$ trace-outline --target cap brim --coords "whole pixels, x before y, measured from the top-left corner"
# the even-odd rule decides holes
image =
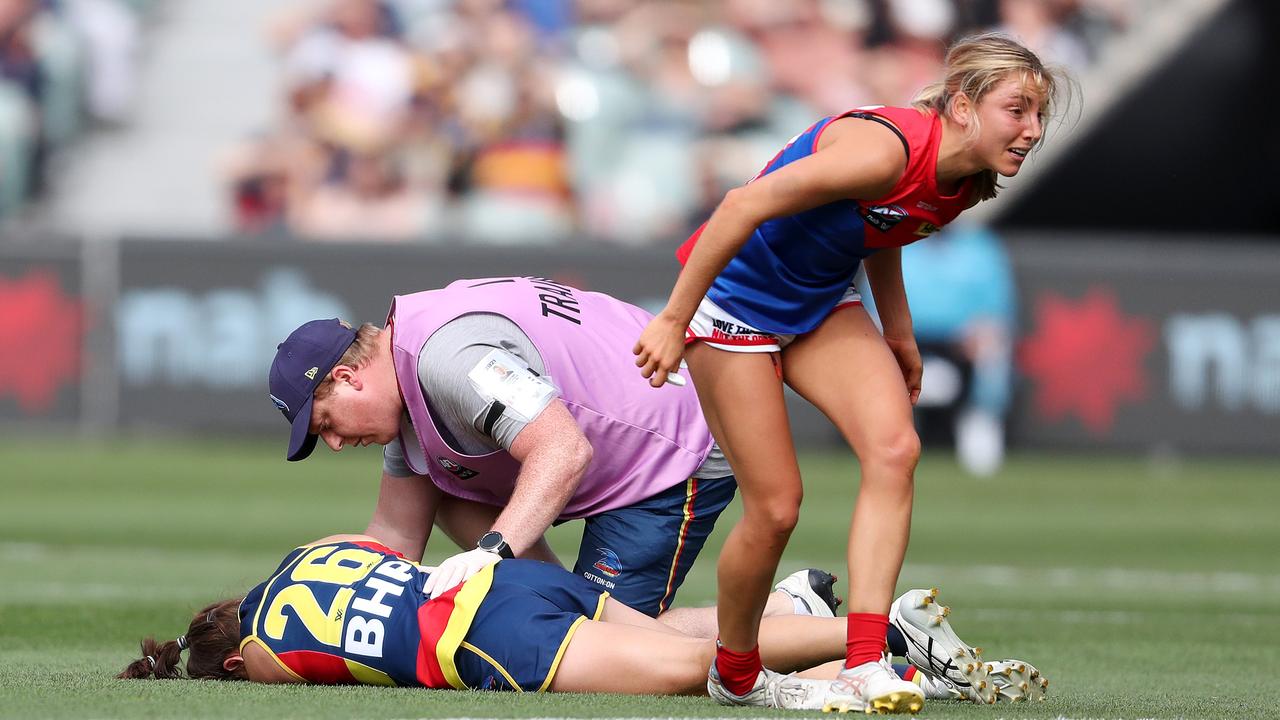
[[[298,461],[307,458],[317,445],[318,436],[309,432],[314,397],[309,395],[295,417],[291,425],[291,433],[287,457],[287,461]]]

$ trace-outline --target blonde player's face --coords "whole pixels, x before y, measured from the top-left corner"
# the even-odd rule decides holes
[[[371,379],[342,365],[334,369],[335,379],[332,394],[313,403],[310,431],[336,452],[347,446],[385,445],[397,437],[399,430],[399,410],[395,403],[387,402]]]
[[[1026,157],[1042,136],[1042,99],[1034,87],[1024,83],[1021,77],[1010,77],[1001,81],[979,101],[975,108],[980,124],[981,132],[974,149],[979,153],[981,162],[990,169],[1006,177],[1017,175]]]

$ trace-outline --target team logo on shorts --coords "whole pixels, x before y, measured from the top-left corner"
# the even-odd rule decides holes
[[[438,456],[437,459],[439,463],[445,470],[459,478],[464,480],[472,478],[480,473],[457,463],[443,456]]]
[[[865,223],[883,232],[889,231],[907,216],[907,212],[897,205],[880,205],[860,209],[860,214]]]
[[[616,578],[621,574],[622,570],[620,559],[612,550],[605,548],[596,548],[597,552],[603,556],[595,562],[593,567],[604,575],[611,578]]]

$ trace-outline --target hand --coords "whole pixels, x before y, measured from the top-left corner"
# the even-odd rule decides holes
[[[633,353],[637,356],[636,365],[641,368],[641,375],[649,380],[652,387],[662,387],[667,380],[667,375],[678,370],[684,353],[686,324],[682,324],[660,314],[647,325],[633,349]]]
[[[459,584],[491,564],[497,563],[501,558],[495,553],[477,549],[473,549],[453,556],[445,560],[430,575],[423,589],[423,594],[432,599]]]
[[[885,336],[885,340],[899,365],[908,391],[910,403],[914,406],[917,402],[920,395],[923,369],[921,356],[914,337],[894,338]]]

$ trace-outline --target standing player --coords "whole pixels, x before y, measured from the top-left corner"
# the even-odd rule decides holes
[[[427,590],[436,596],[505,555],[557,562],[542,536],[551,523],[583,518],[584,530],[575,570],[628,605],[692,635],[715,636],[715,611],[707,608],[667,610],[720,513],[736,493],[734,478],[703,420],[693,387],[669,386],[654,394],[634,371],[626,345],[652,316],[611,297],[532,277],[457,281],[446,288],[396,297],[385,330],[369,324],[355,330],[336,320],[316,320],[299,327],[280,345],[268,376],[272,398],[293,426],[287,458],[301,461],[321,439],[333,449],[375,443],[386,446],[379,499],[367,531],[414,560],[421,558],[434,521],[467,551],[446,560],[432,577]],[[798,603],[829,614],[831,575],[803,572],[783,581],[769,611],[788,614]]]
[[[890,603],[907,544],[919,445],[910,410],[920,391],[921,366],[901,277],[900,247],[935,232],[965,209],[997,194],[996,175],[1013,176],[1040,139],[1056,80],[1033,53],[1010,39],[990,34],[961,40],[948,51],[944,80],[923,90],[911,108],[870,107],[823,119],[790,142],[751,183],[730,191],[710,218],[678,252],[685,265],[664,309],[646,328],[633,348],[643,376],[659,389],[686,352],[706,419],[734,470],[743,496],[744,516],[728,538],[718,564],[720,649],[708,675],[712,694],[725,704],[746,704],[766,679],[757,647],[758,625],[771,577],[798,516],[802,488],[783,399],[784,382],[823,411],[839,429],[861,464],[861,483],[849,538],[850,596],[845,667],[831,687],[826,709],[842,711],[881,708],[888,697],[904,698],[888,707],[893,712],[914,711],[916,699],[882,659]],[[883,337],[874,327],[850,283],[863,264],[883,322]]]

